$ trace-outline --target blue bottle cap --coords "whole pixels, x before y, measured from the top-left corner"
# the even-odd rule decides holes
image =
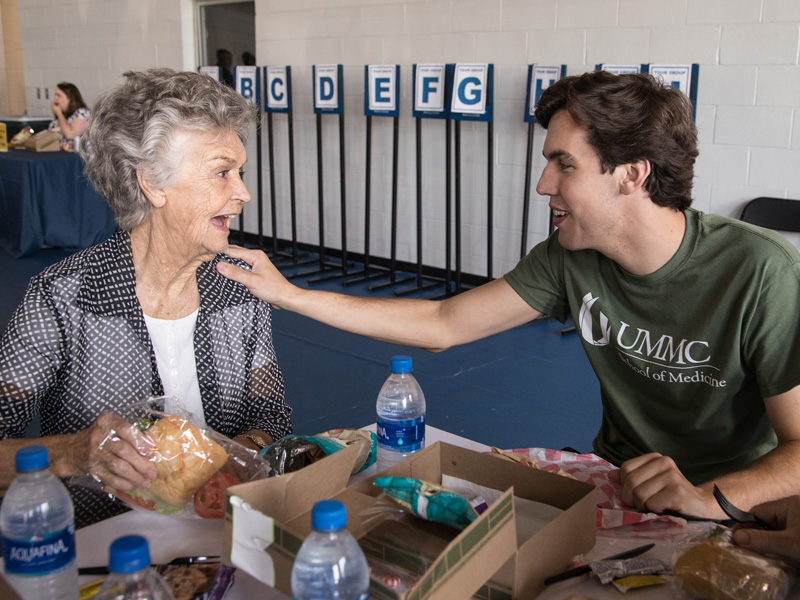
[[[150,566],[151,561],[148,542],[146,538],[138,535],[129,535],[118,538],[111,544],[109,552],[109,571],[122,574],[131,573],[141,570]]]
[[[332,531],[344,528],[347,523],[346,507],[341,501],[335,500],[324,500],[316,503],[312,509],[312,528],[319,531]]]
[[[407,373],[412,372],[412,358],[408,356],[402,355],[398,355],[391,358],[391,373]]]
[[[38,445],[23,447],[17,451],[15,455],[15,467],[17,472],[28,472],[43,469],[49,467],[49,455],[46,447]]]

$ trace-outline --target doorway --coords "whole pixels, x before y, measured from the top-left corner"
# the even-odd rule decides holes
[[[197,0],[198,41],[197,39],[199,65],[218,65],[217,52],[225,49],[232,54],[231,66],[246,65],[250,59],[255,65],[255,1]]]

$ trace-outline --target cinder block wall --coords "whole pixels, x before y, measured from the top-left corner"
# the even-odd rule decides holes
[[[367,64],[400,64],[402,89],[397,193],[400,209],[397,259],[416,262],[414,121],[411,117],[411,66],[418,62],[483,62],[495,64],[493,164],[494,226],[492,276],[500,276],[519,259],[527,129],[523,121],[527,64],[567,64],[569,74],[579,74],[599,63],[700,63],[697,121],[701,144],[694,189],[695,207],[722,215],[738,216],[746,200],[762,195],[800,198],[800,4],[795,0],[430,0],[398,2],[369,0],[255,0],[257,64],[292,65],[299,241],[318,243],[316,128],[311,96],[312,64],[344,64],[347,213],[348,250],[363,251],[366,146],[363,110],[363,67]],[[67,79],[76,82],[91,102],[126,69],[156,66],[193,67],[192,0],[19,0],[29,111],[46,112],[48,103],[36,98],[36,89]],[[487,126],[467,123],[462,128],[462,269],[481,276],[487,273]],[[444,266],[444,124],[427,120],[423,124],[424,221],[423,256],[425,264]],[[389,257],[391,181],[391,121],[373,118],[371,254]],[[326,245],[340,248],[338,121],[325,117],[322,123]],[[287,118],[274,117],[278,235],[290,236]],[[549,217],[546,200],[533,192],[528,247],[546,237]],[[541,173],[543,131],[536,128],[532,185]],[[255,194],[255,145],[249,143],[248,183]],[[251,203],[246,214],[247,230],[256,231],[256,203]],[[273,229],[267,209],[263,227],[268,236]],[[800,247],[800,236],[787,236]]]

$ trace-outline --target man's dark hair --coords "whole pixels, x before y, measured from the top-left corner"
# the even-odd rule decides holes
[[[603,172],[610,172],[617,166],[643,159],[650,161],[651,172],[645,183],[645,188],[654,204],[684,212],[692,203],[693,165],[698,154],[696,129],[692,117],[692,105],[684,93],[647,74],[632,74],[614,75],[604,70],[560,79],[544,91],[535,109],[535,118],[546,129],[553,116],[560,110],[566,110],[575,123],[586,131],[586,141],[598,152]]]

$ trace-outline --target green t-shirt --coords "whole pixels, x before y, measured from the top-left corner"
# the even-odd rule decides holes
[[[572,315],[585,350],[600,383],[603,406],[603,423],[594,443],[594,452],[615,464],[651,451],[672,457],[688,479],[697,484],[739,469],[776,446],[776,437],[768,419],[762,398],[786,392],[800,384],[800,253],[781,235],[734,220],[689,209],[686,213],[686,233],[678,251],[668,263],[652,274],[637,277],[595,250],[567,251],[559,245],[557,233],[536,247],[504,278],[532,307],[563,322]]]

